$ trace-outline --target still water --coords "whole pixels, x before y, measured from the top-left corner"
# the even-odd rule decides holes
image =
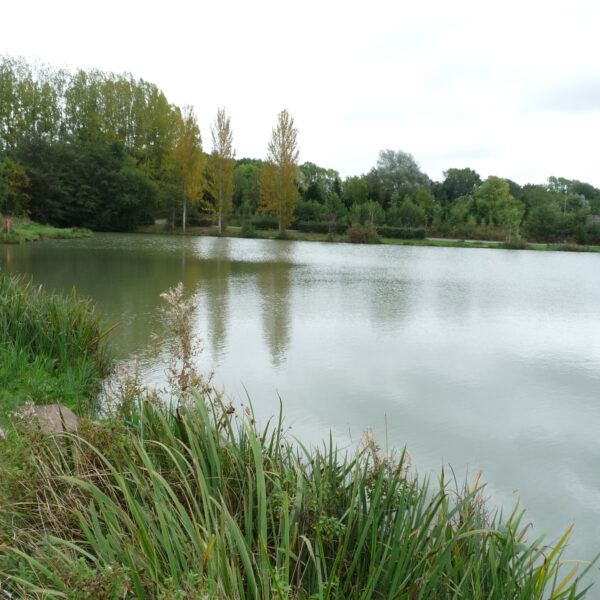
[[[216,372],[214,381],[237,401],[245,401],[247,392],[262,423],[279,410],[279,397],[291,435],[315,445],[331,434],[341,447],[357,443],[367,425],[372,427],[382,447],[407,448],[419,473],[425,474],[453,468],[459,481],[472,480],[481,468],[491,504],[510,512],[518,500],[535,526],[532,537],[545,533],[555,541],[570,524],[575,523],[569,555],[589,560],[600,548],[600,255],[550,252],[305,243],[237,239],[115,235],[0,247],[0,266],[12,273],[27,273],[52,290],[76,291],[93,299],[108,324],[124,321],[111,335],[113,353],[123,362],[139,356],[146,380],[160,385],[165,369],[149,351],[152,331],[158,329],[160,294],[180,281],[200,298],[193,325],[204,341],[199,367]]]

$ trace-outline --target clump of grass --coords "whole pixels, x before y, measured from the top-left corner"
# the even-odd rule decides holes
[[[4,228],[0,235],[0,243],[19,243],[53,238],[58,239],[67,239],[87,237],[93,235],[91,229],[74,227],[70,228],[57,228],[52,226],[39,224],[28,219],[13,217],[15,222],[11,229],[11,233],[9,235]]]
[[[13,278],[0,272],[0,414],[6,415],[8,410],[28,399],[38,403],[61,401],[75,409],[82,409],[91,399],[98,390],[101,379],[109,370],[110,362],[105,345],[100,320],[89,301],[78,298],[74,292],[70,297],[48,293],[21,278]]]

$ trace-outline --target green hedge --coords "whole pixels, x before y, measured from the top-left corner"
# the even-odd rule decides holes
[[[253,218],[250,222],[255,228],[260,230],[275,229],[279,228],[278,222],[276,218],[271,216],[262,216]]]
[[[417,228],[397,227],[385,225],[381,225],[377,227],[377,233],[382,237],[386,238],[409,239],[426,239],[426,228]]]
[[[298,221],[295,225],[295,229],[302,232],[325,233],[333,233],[342,234],[346,232],[347,226],[343,223],[332,224],[320,221]]]

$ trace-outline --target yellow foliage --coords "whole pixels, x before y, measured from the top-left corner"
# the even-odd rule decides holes
[[[298,157],[297,140],[297,130],[294,126],[294,120],[285,109],[279,114],[277,126],[273,129],[271,140],[268,147],[267,161],[262,170],[260,183],[261,201],[260,206],[261,210],[275,215],[278,220],[280,231],[284,231],[293,221],[294,211],[299,195],[298,189],[295,183]]]

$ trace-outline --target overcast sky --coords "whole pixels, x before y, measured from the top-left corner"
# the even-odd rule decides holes
[[[593,0],[552,1],[508,0],[493,3],[485,0],[357,1],[306,0],[293,2],[269,0],[200,1],[106,0],[102,3],[83,0],[25,0],[2,3],[0,53],[70,68],[92,68],[119,73],[126,71],[156,84],[172,103],[194,105],[206,149],[210,151],[210,125],[221,106],[231,117],[237,156],[263,158],[278,112],[285,108],[291,113],[299,130],[300,159],[338,170],[343,177],[369,172],[382,148],[410,152],[432,179],[440,180],[445,169],[471,167],[483,176],[498,175],[523,183],[543,183],[550,174],[585,181],[600,187],[599,135],[600,126],[600,3]]]

